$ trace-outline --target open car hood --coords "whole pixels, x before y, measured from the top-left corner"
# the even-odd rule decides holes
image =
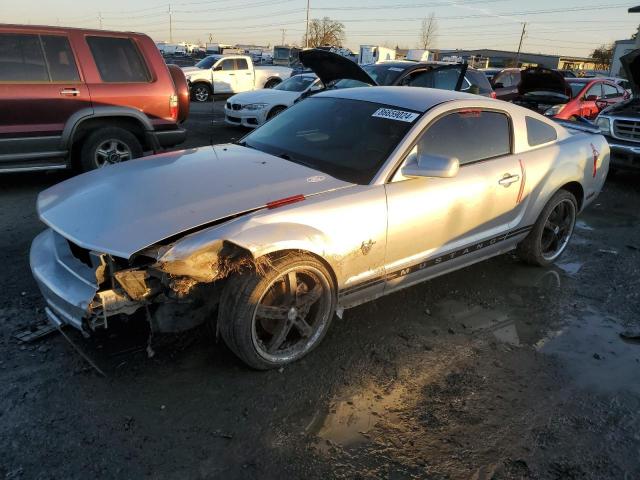
[[[627,77],[631,84],[634,95],[640,94],[640,49],[636,49],[625,55],[620,59]]]
[[[520,96],[528,94],[548,93],[559,94],[567,97],[567,101],[573,96],[570,87],[561,73],[550,69],[539,67],[532,67],[521,71],[521,81],[518,87],[518,92]]]
[[[307,68],[311,69],[318,77],[324,85],[329,85],[331,82],[344,79],[350,79],[359,81],[374,86],[378,84],[356,63],[338,54],[329,51],[317,49],[310,49],[299,52],[299,58],[302,64]]]

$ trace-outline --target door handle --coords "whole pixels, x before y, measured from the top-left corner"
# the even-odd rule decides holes
[[[231,76],[236,74],[232,73],[229,73],[230,74],[227,74]]]
[[[505,188],[510,186],[511,184],[516,182],[520,179],[519,175],[514,175],[506,174],[497,182],[501,185],[505,187]]]
[[[248,75],[252,75],[252,73],[251,72],[247,72],[244,74]]]
[[[60,95],[65,96],[77,96],[81,93],[80,92],[77,88],[64,88],[60,90]]]

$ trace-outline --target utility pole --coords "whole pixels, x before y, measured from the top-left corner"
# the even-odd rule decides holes
[[[100,11],[98,15],[99,29],[102,29],[103,27],[103,18],[101,13]]]
[[[526,31],[526,27],[527,23],[525,22],[524,22],[517,52],[515,60],[515,65],[513,65],[517,68],[518,66],[520,57],[521,49],[523,41]]]
[[[282,33],[282,40],[281,45],[285,45],[285,35],[286,29],[281,29]]]
[[[307,0],[306,17],[306,24],[305,43],[305,47],[308,48],[309,46],[309,36],[308,38],[309,32],[309,22],[310,4],[310,0]]]
[[[173,43],[172,28],[172,14],[171,5],[170,3],[168,7],[169,21],[169,27],[170,39],[170,43]]]

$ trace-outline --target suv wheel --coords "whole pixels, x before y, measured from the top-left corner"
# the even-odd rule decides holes
[[[141,144],[133,134],[123,129],[115,127],[109,127],[97,130],[90,134],[82,144],[81,153],[80,164],[82,171],[88,171],[142,156],[143,152]]]
[[[212,93],[210,87],[206,84],[202,83],[198,83],[193,86],[191,90],[191,95],[194,100],[198,102],[205,102],[209,101]]]

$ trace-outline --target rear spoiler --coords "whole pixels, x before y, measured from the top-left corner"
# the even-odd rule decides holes
[[[583,117],[576,117],[576,120],[568,120],[553,118],[555,122],[568,129],[573,130],[594,134],[600,134],[601,130],[592,122],[588,120]]]

